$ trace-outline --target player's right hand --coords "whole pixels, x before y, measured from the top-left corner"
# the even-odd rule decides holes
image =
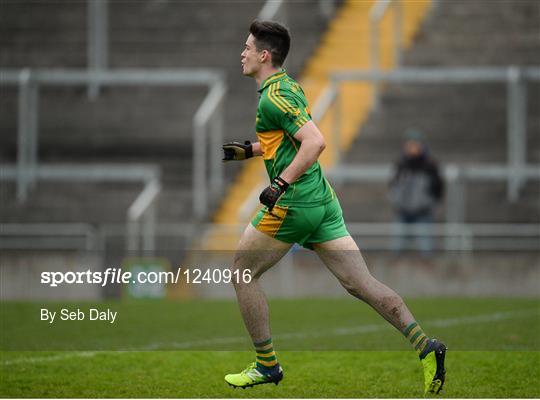
[[[252,145],[250,141],[245,141],[244,144],[237,142],[231,142],[227,143],[222,146],[224,152],[224,156],[223,161],[242,160],[253,157],[253,152]]]

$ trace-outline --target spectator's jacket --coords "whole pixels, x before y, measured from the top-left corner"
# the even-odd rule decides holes
[[[444,183],[440,177],[436,161],[432,159],[425,153],[418,157],[412,158],[405,156],[397,163],[394,176],[390,183],[390,188],[389,197],[392,204],[399,213],[410,216],[420,215],[432,212],[434,207],[441,198],[444,191]]]

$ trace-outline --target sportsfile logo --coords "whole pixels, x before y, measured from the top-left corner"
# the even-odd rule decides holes
[[[85,271],[69,271],[65,272],[53,271],[45,271],[41,273],[41,278],[40,282],[51,287],[58,287],[59,285],[86,284],[97,284],[103,287],[109,284],[127,284],[131,283],[148,284],[176,284],[180,282],[199,284],[204,283],[249,283],[251,280],[251,269],[245,269],[232,271],[227,268],[209,268],[205,269],[197,268],[177,268],[175,272],[171,271],[140,271],[134,274],[130,271],[126,271],[121,268],[110,267],[103,271],[91,271],[89,268]]]
[[[92,272],[89,268],[85,271],[77,271],[59,272],[45,271],[41,273],[41,283],[54,287],[64,284],[99,284],[104,287],[108,284],[115,284],[130,283],[132,280],[132,273],[129,271],[122,271],[122,268],[108,268],[104,271],[96,271]]]

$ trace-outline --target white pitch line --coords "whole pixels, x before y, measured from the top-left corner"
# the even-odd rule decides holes
[[[521,317],[539,313],[540,309],[528,309],[526,310],[502,312],[472,316],[450,318],[427,321],[421,325],[428,327],[445,327],[475,323],[484,323]],[[329,331],[311,332],[296,332],[272,335],[274,340],[315,338],[320,337],[342,336],[360,334],[365,334],[379,331],[389,329],[390,325],[387,323],[383,324],[372,324],[355,327],[348,327],[336,328]],[[142,350],[168,349],[187,349],[210,345],[233,343],[241,343],[246,341],[246,336],[238,336],[234,337],[212,338],[194,341],[181,342],[153,343],[142,348],[133,348],[132,351]]]
[[[95,356],[96,352],[91,351],[75,352],[63,352],[61,352],[65,354],[60,354],[48,356],[38,357],[18,358],[11,360],[2,361],[2,365],[6,366],[15,364],[28,363],[35,363],[57,361],[72,358],[90,358]]]
[[[539,308],[525,310],[501,312],[471,316],[449,318],[426,321],[423,325],[427,327],[447,327],[467,324],[484,323],[523,317],[535,314],[539,314]],[[315,332],[297,332],[273,335],[273,339],[281,340],[286,339],[298,339],[365,334],[388,329],[389,324],[373,324],[356,327],[348,327],[336,328],[329,331]],[[233,343],[241,343],[246,341],[246,336],[233,336],[235,337],[213,338],[202,340],[183,342],[153,343],[146,346],[134,348],[125,349],[121,351],[116,351],[116,355],[134,351],[144,351],[162,349],[187,349],[210,345]],[[81,352],[69,353],[49,356],[37,357],[19,358],[11,360],[2,361],[2,365],[9,365],[25,363],[35,363],[56,361],[78,357],[92,357],[100,352],[95,351],[85,351]]]

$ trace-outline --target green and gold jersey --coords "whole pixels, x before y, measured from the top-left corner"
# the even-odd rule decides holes
[[[256,131],[260,143],[265,166],[271,181],[282,173],[290,164],[298,152],[301,142],[293,137],[303,125],[311,120],[308,103],[301,87],[282,70],[266,79],[259,90],[259,101],[256,120]],[[316,206],[327,203],[335,196],[333,190],[323,175],[320,164],[317,160],[307,171],[294,182],[290,186],[277,204],[304,207]]]

